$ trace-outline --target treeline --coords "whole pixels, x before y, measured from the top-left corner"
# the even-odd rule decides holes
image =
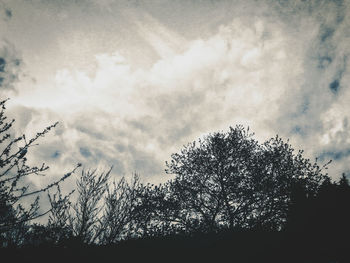
[[[199,259],[200,255],[207,259],[211,255],[217,258],[226,254],[237,260],[250,259],[260,263],[263,258],[284,262],[294,259],[298,262],[326,262],[348,260],[345,243],[349,236],[350,208],[350,185],[344,174],[338,182],[333,182],[325,172],[328,164],[321,166],[303,157],[303,151],[295,152],[291,145],[277,136],[261,144],[257,142],[249,131],[241,126],[230,127],[229,131],[210,134],[202,139],[184,146],[180,152],[172,155],[165,172],[175,175],[173,179],[161,185],[142,184],[137,174],[130,180],[122,179],[115,181],[110,177],[111,169],[99,174],[96,170],[82,170],[77,180],[75,190],[65,195],[61,192],[60,184],[78,170],[80,163],[61,178],[41,189],[30,189],[26,180],[30,175],[42,175],[48,168],[45,164],[34,168],[27,165],[26,154],[37,140],[57,125],[52,125],[28,141],[25,135],[15,138],[10,134],[13,121],[8,121],[5,115],[5,100],[0,105],[2,109],[0,115],[0,247],[8,249],[48,249],[61,248],[76,251],[83,248],[85,257],[92,257],[92,251],[100,254],[131,253],[137,251],[172,254],[174,258],[179,255],[173,251],[188,252]],[[41,209],[39,197],[45,195],[51,206],[46,210]],[[48,214],[48,221],[44,224],[33,223],[35,219]]]

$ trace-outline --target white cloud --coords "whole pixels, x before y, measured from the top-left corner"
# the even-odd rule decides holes
[[[37,158],[45,158],[46,153],[52,156],[59,151],[58,161],[71,164],[74,160],[93,165],[115,163],[117,172],[128,173],[137,170],[146,176],[160,174],[163,162],[168,159],[171,153],[179,150],[182,145],[197,138],[201,134],[241,123],[252,125],[254,129],[268,128],[266,120],[276,117],[278,101],[287,85],[283,78],[292,78],[300,74],[300,69],[294,66],[299,62],[286,49],[286,41],[281,32],[272,30],[274,25],[265,25],[272,35],[268,38],[262,40],[262,21],[257,21],[255,26],[251,27],[243,24],[238,19],[229,24],[220,28],[217,34],[207,39],[200,39],[188,42],[188,49],[173,56],[160,59],[149,69],[132,70],[126,59],[117,53],[96,55],[97,66],[95,74],[91,77],[84,72],[63,70],[57,72],[53,88],[41,87],[37,91],[40,96],[35,96],[27,106],[55,113],[64,126],[61,135],[46,140],[47,148]],[[26,130],[39,129],[31,121]],[[294,73],[289,69],[293,62]],[[23,103],[27,98],[17,98]],[[43,118],[39,112],[37,118]],[[280,74],[272,74],[278,70]]]
[[[309,157],[323,155],[324,159],[338,157],[334,167],[337,174],[350,169],[348,165],[350,144],[347,129],[349,92],[347,88],[349,81],[347,52],[349,18],[343,15],[343,20],[337,22],[338,10],[331,3],[323,9],[313,4],[310,15],[303,11],[291,12],[304,3],[299,2],[296,7],[272,5],[275,10],[270,9],[271,17],[265,17],[266,8],[255,16],[247,16],[243,13],[231,21],[220,26],[213,35],[187,40],[149,15],[138,18],[134,16],[137,31],[159,56],[149,68],[136,68],[122,50],[96,55],[93,75],[81,69],[74,70],[63,68],[56,72],[55,78],[50,85],[38,83],[34,90],[22,90],[12,103],[34,109],[31,115],[20,121],[26,132],[36,131],[51,121],[59,120],[62,124],[55,136],[48,137],[43,140],[44,149],[35,151],[36,160],[46,160],[57,166],[54,170],[70,167],[78,161],[90,167],[115,164],[115,174],[129,174],[136,170],[149,180],[160,181],[164,161],[170,159],[170,154],[179,150],[185,144],[208,132],[221,130],[236,124],[249,125],[259,139],[263,140],[278,134],[285,138],[291,138],[291,144],[306,150]],[[327,10],[334,10],[326,18],[322,18]],[[20,108],[13,108],[13,112],[21,113]],[[331,82],[336,90],[332,93]]]

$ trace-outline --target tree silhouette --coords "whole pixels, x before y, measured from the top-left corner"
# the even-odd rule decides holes
[[[75,238],[79,241],[87,244],[94,243],[100,236],[103,230],[103,226],[100,220],[100,214],[103,209],[103,198],[108,186],[108,180],[110,176],[111,169],[104,173],[97,174],[97,170],[82,171],[81,175],[77,181],[77,188],[78,196],[76,201],[71,205],[72,211],[68,211],[69,215],[68,219],[70,227]]]
[[[230,127],[229,131],[211,134],[202,140],[188,144],[178,153],[172,155],[172,160],[166,163],[168,173],[175,174],[176,178],[170,183],[170,193],[168,199],[178,204],[173,206],[177,211],[172,213],[172,217],[176,214],[176,222],[181,222],[184,228],[190,225],[201,229],[236,228],[258,228],[281,229],[286,220],[293,187],[297,184],[301,184],[310,195],[314,195],[319,187],[326,177],[322,172],[323,167],[319,167],[316,163],[312,164],[308,159],[303,158],[301,150],[295,154],[293,148],[277,136],[261,144],[252,138],[253,134],[241,126],[237,126],[234,128]]]
[[[111,182],[111,169],[101,173],[96,170],[83,170],[76,182],[76,189],[65,195],[61,191],[60,183],[72,174],[76,169],[41,189],[30,189],[25,178],[31,175],[41,175],[47,170],[48,166],[31,167],[26,164],[26,158],[31,146],[36,145],[36,141],[57,125],[50,126],[29,141],[23,136],[13,138],[10,131],[13,121],[7,122],[4,114],[5,106],[5,100],[0,105],[3,109],[0,113],[0,233],[1,247],[27,247],[37,249],[51,253],[51,248],[63,247],[65,252],[69,251],[68,257],[94,262],[102,255],[131,254],[142,258],[145,251],[161,252],[162,257],[177,254],[180,261],[183,252],[191,254],[191,259],[199,261],[198,254],[202,255],[201,260],[216,260],[230,256],[237,261],[250,262],[347,262],[347,243],[350,232],[348,225],[350,218],[350,183],[345,174],[335,183],[324,171],[328,164],[320,166],[303,157],[303,151],[295,152],[291,145],[277,136],[262,143],[257,142],[249,131],[241,126],[232,127],[226,132],[216,132],[183,147],[181,151],[172,155],[171,161],[166,163],[166,172],[176,175],[173,179],[159,185],[142,184],[136,173],[130,181],[123,178]],[[46,191],[51,207],[40,213],[39,195]],[[47,224],[34,224],[33,220],[49,213]],[[66,260],[62,253],[60,260]],[[31,202],[25,200],[32,197]]]
[[[99,173],[95,170],[82,171],[81,175],[77,180],[76,196],[71,195],[73,192],[65,196],[62,195],[59,187],[55,194],[49,194],[49,198],[51,206],[51,211],[48,223],[48,227],[56,234],[55,244],[71,242],[71,245],[94,244],[100,244],[109,245],[128,238],[133,238],[143,236],[145,223],[147,220],[144,213],[145,209],[141,209],[140,200],[142,191],[145,187],[140,182],[139,178],[135,173],[130,183],[123,177],[117,181],[110,182],[110,176],[111,168],[106,172]]]
[[[47,214],[50,210],[39,212],[40,205],[39,200],[39,195],[44,192],[59,184],[70,176],[80,166],[78,163],[77,167],[57,180],[40,189],[30,189],[27,179],[32,175],[43,176],[49,167],[43,163],[41,166],[31,166],[27,165],[27,156],[28,152],[32,146],[37,145],[37,140],[45,135],[52,129],[56,127],[58,123],[46,127],[42,132],[38,132],[34,138],[28,140],[25,135],[14,137],[11,128],[15,120],[7,121],[5,114],[6,106],[5,108],[6,100],[0,102],[1,111],[0,114],[0,190],[0,247],[13,246],[17,246],[23,243],[23,239],[26,233],[29,229],[28,222]],[[35,199],[30,202],[30,198]],[[25,200],[27,205],[23,204]]]
[[[107,189],[107,194],[105,197],[105,206],[101,220],[103,228],[101,237],[100,238],[100,243],[105,244],[112,244],[124,239],[137,237],[139,231],[146,219],[139,214],[137,210],[139,198],[139,193],[142,187],[138,174],[134,174],[130,183],[123,177],[117,182],[114,181]]]

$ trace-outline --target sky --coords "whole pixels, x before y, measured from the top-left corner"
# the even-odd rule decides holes
[[[144,181],[159,183],[170,178],[164,173],[165,161],[170,160],[172,153],[179,152],[183,146],[211,132],[226,131],[231,126],[242,124],[255,133],[255,138],[262,142],[277,134],[297,149],[304,149],[304,156],[313,160],[318,157],[320,164],[333,160],[328,169],[328,174],[334,178],[350,171],[350,86],[349,56],[350,52],[350,1],[288,1],[266,0],[211,1],[207,0],[162,1],[62,0],[0,0],[0,98],[10,98],[7,104],[9,116],[16,118],[15,129],[18,134],[32,135],[58,120],[58,128],[40,140],[40,145],[32,148],[29,162],[35,164],[44,162],[50,166],[50,176],[57,177],[70,170],[80,161],[85,169],[94,168],[104,170],[113,165],[113,177],[129,176],[136,171]],[[45,180],[32,181],[40,186]]]

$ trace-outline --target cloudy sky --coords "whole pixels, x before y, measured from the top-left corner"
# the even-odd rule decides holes
[[[87,168],[114,166],[114,176],[129,175],[136,170],[146,181],[159,182],[166,180],[164,162],[184,145],[210,132],[225,130],[237,124],[249,126],[261,142],[277,134],[286,139],[297,149],[304,149],[307,157],[320,159],[321,163],[333,159],[328,173],[336,179],[343,172],[350,173],[350,72],[349,68],[350,42],[350,1],[286,1],[268,0],[208,1],[174,1],[50,0],[0,0],[0,94],[3,99],[9,97],[8,113],[16,119],[16,131],[32,135],[56,121],[61,122],[55,131],[41,140],[40,146],[33,148],[30,161],[37,164],[43,161],[52,167],[50,173],[58,176],[80,162]]]

